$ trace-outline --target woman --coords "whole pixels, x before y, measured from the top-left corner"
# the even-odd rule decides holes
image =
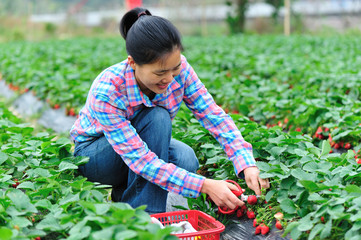
[[[269,188],[268,180],[261,179],[253,157],[251,145],[244,140],[231,118],[217,105],[181,52],[183,49],[179,32],[168,20],[152,15],[147,9],[136,8],[126,13],[120,22],[120,33],[126,41],[127,59],[104,70],[94,81],[89,92],[86,103],[80,112],[79,117],[70,131],[75,143],[74,156],[89,156],[89,162],[79,167],[80,172],[91,181],[112,185],[112,200],[126,202],[135,207],[147,205],[146,211],[151,213],[165,212],[168,190],[184,196],[196,198],[202,193],[207,193],[217,205],[232,208],[245,204],[230,191],[238,189],[234,185],[224,181],[208,179],[195,173],[199,166],[198,161],[192,148],[181,142],[171,138],[173,120],[183,101],[201,124],[218,140],[233,163],[238,176],[243,172],[248,186],[260,195],[260,187]]]

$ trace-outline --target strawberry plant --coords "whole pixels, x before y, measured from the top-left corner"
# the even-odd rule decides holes
[[[12,115],[4,106],[0,104],[0,123],[1,127],[0,136],[0,185],[2,189],[0,196],[0,235],[2,239],[130,239],[176,239],[170,235],[171,228],[161,229],[157,226],[150,223],[150,216],[144,211],[145,205],[135,209],[124,203],[112,203],[104,201],[108,194],[107,187],[89,182],[83,177],[78,175],[76,171],[78,165],[86,162],[87,158],[72,157],[71,150],[72,145],[68,139],[55,136],[45,132],[36,132],[30,127]]]

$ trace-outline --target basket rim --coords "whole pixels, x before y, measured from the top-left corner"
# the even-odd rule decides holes
[[[171,234],[180,237],[185,237],[200,236],[214,234],[218,234],[224,231],[225,230],[225,226],[220,222],[213,217],[208,214],[203,212],[204,211],[196,210],[182,210],[178,211],[168,212],[152,214],[151,217],[155,217],[156,218],[172,216],[177,215],[182,215],[186,214],[193,213],[203,216],[207,219],[211,220],[214,224],[216,228],[211,229],[201,230],[196,232],[190,233]]]

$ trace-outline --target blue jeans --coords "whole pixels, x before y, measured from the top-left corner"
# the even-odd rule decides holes
[[[105,137],[106,136],[80,143],[75,143],[74,156],[88,156],[89,160],[86,164],[79,166],[80,173],[91,181],[112,185],[112,200],[129,203],[134,208],[143,205],[147,205],[146,211],[151,214],[156,213],[165,212],[168,192],[131,171],[128,166],[124,163],[120,155],[116,153]],[[172,128],[171,120],[168,111],[161,107],[154,107],[150,108],[144,108],[131,122],[132,126],[134,127],[141,138],[158,157],[168,163],[172,163],[191,172],[195,172],[199,167],[199,163],[192,148],[182,142],[171,138]]]

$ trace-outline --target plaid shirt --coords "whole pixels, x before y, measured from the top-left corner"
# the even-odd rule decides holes
[[[105,135],[109,142],[131,170],[164,189],[189,197],[198,197],[204,181],[204,177],[187,171],[170,163],[166,163],[149,150],[130,123],[130,122],[144,106],[149,107],[160,106],[168,110],[171,118],[173,120],[183,101],[203,127],[209,130],[221,145],[230,159],[233,163],[237,175],[246,168],[255,165],[251,145],[245,141],[231,118],[217,105],[184,56],[181,56],[181,72],[171,83],[165,93],[156,95],[152,101],[144,94],[140,90],[135,79],[134,72],[126,60],[110,67],[103,71],[94,81],[88,95],[87,100],[70,132],[74,141],[81,142]]]

